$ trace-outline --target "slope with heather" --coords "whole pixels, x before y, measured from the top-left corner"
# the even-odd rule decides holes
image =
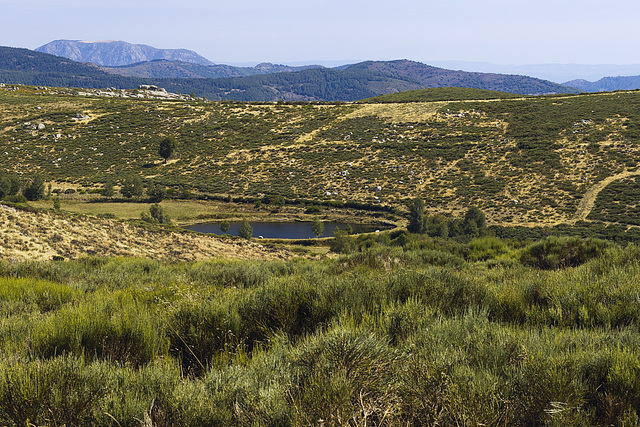
[[[0,89],[0,140],[3,145],[2,168],[20,175],[25,182],[37,173],[52,181],[98,190],[110,178],[120,185],[128,174],[140,176],[146,185],[157,184],[169,187],[176,195],[186,189],[200,195],[246,199],[279,197],[291,203],[307,200],[344,205],[402,207],[408,198],[423,197],[430,211],[457,213],[472,205],[480,206],[493,224],[549,225],[573,221],[583,197],[595,184],[621,172],[636,170],[640,154],[638,150],[640,94],[634,92],[492,100],[346,104],[280,103],[255,104],[115,98],[66,94],[56,91],[21,87]],[[165,164],[157,153],[160,139],[170,137],[178,143],[174,156]],[[617,222],[628,223],[628,218],[620,217]],[[616,203],[610,196],[604,203]]]

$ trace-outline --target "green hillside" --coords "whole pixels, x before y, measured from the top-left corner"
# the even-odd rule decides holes
[[[515,94],[506,92],[460,87],[450,87],[446,88],[435,88],[411,90],[365,99],[358,102],[361,103],[392,103],[415,102],[452,101],[459,100],[477,100],[517,98],[522,96]]]
[[[600,184],[635,174],[640,156],[637,139],[640,135],[640,92],[624,92],[514,99],[396,103],[329,104],[319,103],[272,103],[260,104],[171,101],[80,96],[26,87],[0,89],[0,140],[3,144],[0,166],[27,179],[37,173],[49,180],[80,184],[92,189],[111,179],[121,183],[127,173],[142,177],[144,181],[203,194],[249,198],[276,195],[291,201],[300,199],[401,207],[408,198],[422,197],[431,212],[457,213],[474,204],[485,211],[491,223],[535,225],[548,225],[594,219],[593,207],[616,202],[615,195],[603,200]],[[178,143],[174,156],[165,165],[156,150],[161,138],[171,137]],[[636,223],[629,211],[607,209],[607,222]],[[44,130],[33,130],[33,124],[44,123]]]

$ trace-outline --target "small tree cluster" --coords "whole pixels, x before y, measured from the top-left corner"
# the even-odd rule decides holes
[[[170,217],[158,203],[156,203],[149,207],[149,212],[141,212],[141,219],[145,221],[150,223],[165,224],[171,224],[171,220]]]
[[[148,187],[147,192],[148,197],[151,202],[158,203],[165,199],[167,194],[166,187],[159,184],[153,184]]]
[[[17,194],[20,189],[20,185],[19,181],[17,177],[0,171],[0,200],[8,196],[13,196]]]
[[[136,175],[130,175],[124,179],[123,184],[122,182],[120,193],[126,198],[138,198],[142,196],[143,192],[143,188],[142,181],[140,177]]]
[[[424,203],[421,199],[417,198],[410,201],[407,205],[409,209],[407,232],[418,234],[426,234],[433,237],[441,237],[443,238],[461,236],[477,237],[483,234],[486,229],[486,219],[484,214],[478,207],[472,207],[467,210],[463,218],[448,218],[440,214],[432,215],[426,215],[425,210]]]

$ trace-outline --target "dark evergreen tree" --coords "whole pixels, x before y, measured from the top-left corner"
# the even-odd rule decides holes
[[[423,200],[419,198],[415,198],[408,203],[409,213],[409,223],[407,229],[410,233],[421,234],[425,234],[425,208]]]
[[[158,150],[158,154],[163,158],[165,163],[166,163],[168,159],[172,156],[175,150],[176,146],[175,141],[171,138],[167,138],[161,139]]]
[[[11,186],[11,182],[9,177],[4,174],[0,172],[0,199],[10,195]]]
[[[114,188],[114,183],[112,178],[108,178],[103,187],[102,191],[102,195],[109,198],[114,196],[115,193]]]
[[[45,188],[44,179],[40,176],[36,176],[27,187],[23,190],[23,194],[27,200],[31,201],[35,201],[43,199],[45,194]]]

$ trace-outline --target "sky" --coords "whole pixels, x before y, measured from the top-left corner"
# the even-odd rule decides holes
[[[57,39],[96,41],[101,40],[119,40],[161,48],[182,48],[192,50],[216,63],[238,64],[275,63],[350,63],[363,60],[409,59],[426,63],[433,61],[472,61],[499,64],[640,64],[637,47],[640,37],[637,27],[640,16],[640,2],[633,0],[422,0],[110,0],[0,0],[0,45],[33,49]]]

